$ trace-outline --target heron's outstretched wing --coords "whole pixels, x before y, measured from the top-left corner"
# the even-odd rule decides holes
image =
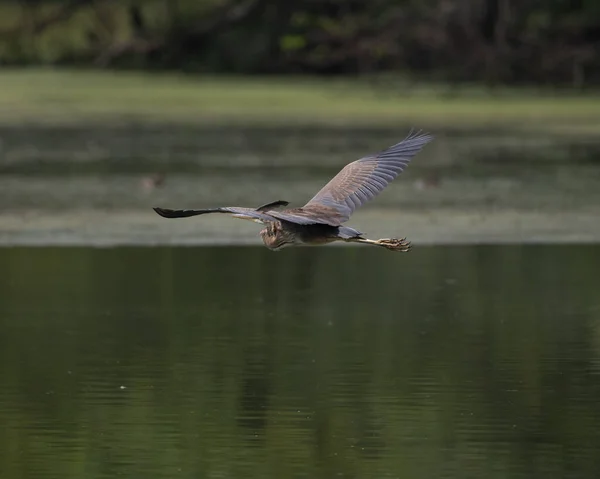
[[[174,210],[155,207],[153,208],[156,213],[165,218],[183,218],[212,213],[220,213],[231,214],[237,217],[251,220],[255,220],[262,223],[267,222],[272,222],[276,219],[269,215],[251,208],[233,207],[225,207],[205,209],[196,209]]]
[[[316,194],[304,207],[296,209],[269,213],[278,218],[303,224],[322,223],[337,226],[348,220],[355,209],[361,206],[376,196],[394,179],[402,172],[411,159],[428,143],[434,139],[432,135],[419,132],[411,133],[403,141],[375,155],[364,157],[347,165]]]
[[[406,166],[415,155],[428,143],[433,139],[433,135],[417,132],[411,133],[403,141],[377,154],[359,159],[347,165],[308,202],[304,207],[279,211],[269,209],[278,206],[286,206],[287,202],[279,201],[264,205],[256,209],[231,207],[197,210],[170,210],[154,208],[159,215],[168,218],[177,218],[193,216],[209,213],[229,213],[241,218],[252,219],[262,222],[271,222],[277,219],[303,225],[320,224],[339,226],[348,220],[353,211],[380,193]]]

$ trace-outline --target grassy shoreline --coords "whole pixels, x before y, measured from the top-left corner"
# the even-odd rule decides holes
[[[590,135],[600,133],[600,94],[579,95],[572,93],[555,94],[514,89],[503,89],[492,93],[478,88],[464,88],[449,95],[448,87],[418,86],[409,88],[406,92],[388,82],[381,86],[357,80],[330,80],[275,77],[271,78],[195,77],[170,74],[42,69],[3,69],[0,79],[0,124],[36,123],[47,124],[75,124],[83,121],[96,122],[192,123],[257,124],[316,124],[358,126],[387,126],[400,123],[417,125],[424,128],[446,127],[472,129],[496,127],[506,129],[540,131],[556,134],[577,134]]]

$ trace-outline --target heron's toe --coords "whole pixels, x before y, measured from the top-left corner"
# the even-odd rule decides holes
[[[379,241],[379,244],[390,250],[394,251],[407,252],[411,249],[411,243],[404,238],[400,239],[392,238],[390,239],[384,239]]]

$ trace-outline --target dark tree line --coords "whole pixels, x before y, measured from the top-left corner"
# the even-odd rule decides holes
[[[583,87],[600,83],[600,0],[203,0],[32,0],[16,2],[0,0],[0,15],[12,15],[12,25],[0,32],[0,59],[4,64],[27,63],[88,64],[117,68],[172,69],[206,72],[304,74],[371,74],[391,71],[441,81],[477,81],[492,84],[531,83]]]

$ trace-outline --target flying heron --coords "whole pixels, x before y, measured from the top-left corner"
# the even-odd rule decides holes
[[[270,250],[278,250],[286,246],[303,244],[316,245],[325,244],[337,241],[360,243],[381,246],[394,251],[409,251],[410,243],[406,238],[398,239],[394,238],[373,240],[364,237],[362,233],[342,224],[348,221],[353,211],[373,198],[401,173],[413,157],[428,143],[434,138],[431,134],[412,131],[404,140],[376,154],[367,156],[348,164],[333,178],[303,207],[279,210],[277,208],[288,206],[289,202],[280,200],[263,205],[257,208],[227,207],[177,210],[154,208],[157,214],[166,218],[182,218],[211,213],[221,213],[230,214],[234,217],[254,221],[267,226],[259,232],[265,245]]]

